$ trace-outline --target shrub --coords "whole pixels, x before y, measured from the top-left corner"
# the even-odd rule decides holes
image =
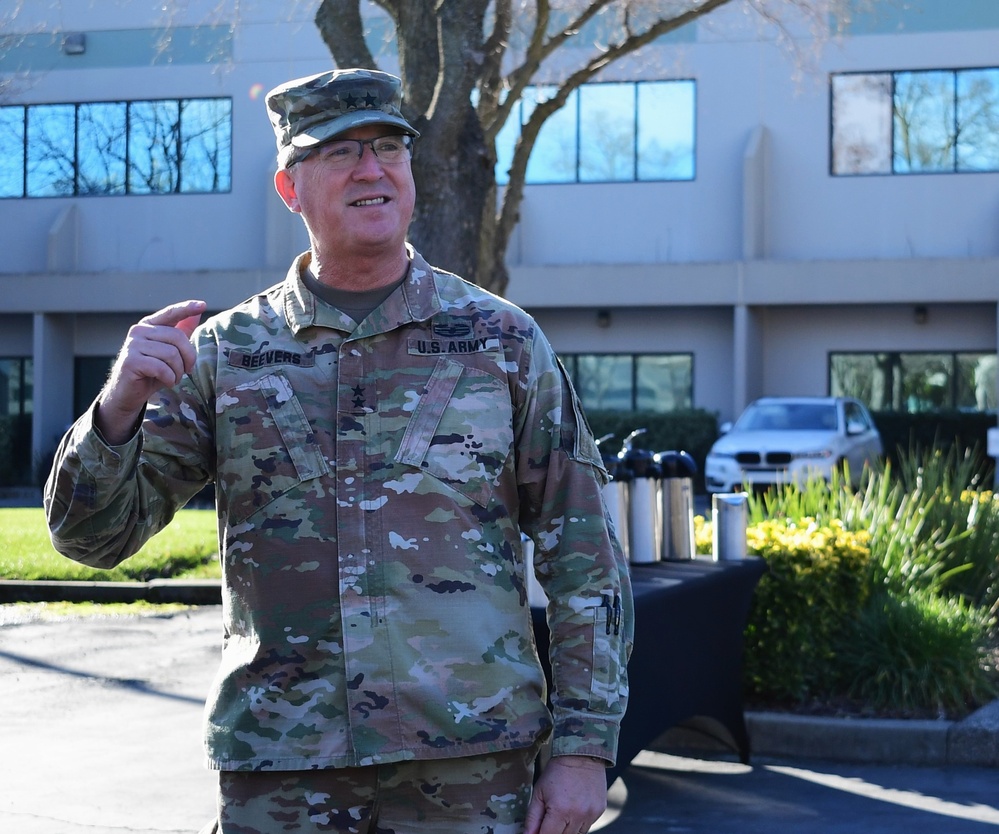
[[[829,484],[819,478],[811,479],[800,488],[790,485],[749,497],[749,524],[772,518],[795,520],[812,517],[822,524],[837,518],[847,530],[866,531],[870,534],[872,585],[892,584],[900,595],[919,588],[966,596],[970,602],[997,612],[999,603],[999,498],[989,491],[979,491],[982,480],[981,462],[974,452],[953,447],[924,449],[915,447],[877,469],[864,471],[858,491],[851,489],[847,479],[835,471]]]
[[[996,425],[995,413],[981,412],[930,412],[916,413],[877,411],[872,416],[881,436],[886,456],[896,463],[911,455],[912,449],[952,449],[962,455],[987,446],[987,430]],[[992,478],[992,460],[982,458],[982,470],[987,477]]]
[[[979,493],[966,491],[959,498],[954,514],[967,522],[968,534],[960,543],[960,562],[969,566],[968,570],[955,574],[953,578],[955,588],[975,603],[988,609],[994,615],[999,614],[999,495],[987,490]],[[961,515],[966,507],[967,512]]]
[[[988,615],[957,598],[947,598],[930,591],[918,590],[903,598],[884,591],[871,596],[858,619],[845,630],[838,645],[837,664],[845,693],[875,711],[889,710],[917,716],[929,713],[936,717],[961,716],[994,697],[997,693],[995,669],[991,667],[986,635],[993,622]]]
[[[749,497],[749,549],[767,558],[771,573],[762,579],[747,631],[746,680],[749,698],[772,704],[857,699],[874,712],[961,715],[996,694],[995,659],[987,653],[999,592],[999,500],[990,493],[967,488],[981,484],[980,467],[972,453],[954,448],[913,449],[881,468],[866,471],[857,491],[836,475],[829,485],[819,479]],[[869,554],[864,559],[842,561],[821,537],[791,542],[790,531],[814,531],[828,528],[859,537],[854,542]],[[694,528],[700,552],[710,552],[710,526],[702,522]],[[826,583],[825,594],[816,592],[815,583]],[[811,666],[822,666],[825,672],[808,673]],[[800,645],[800,654],[795,668],[794,647]],[[867,600],[851,608],[850,599]],[[833,575],[846,567],[847,578]],[[819,633],[810,632],[815,619]]]
[[[975,605],[995,609],[999,596],[999,562],[999,503],[991,492],[979,491],[981,480],[980,464],[973,453],[950,449],[910,450],[893,469],[891,465],[872,478],[856,512],[872,533],[872,554],[875,559],[876,581],[893,584],[901,591],[925,589],[949,595],[962,595]]]
[[[770,519],[785,519],[798,522],[804,519],[813,519],[822,524],[835,520],[852,530],[867,529],[867,524],[857,518],[855,511],[855,492],[851,486],[848,468],[844,466],[842,470],[838,468],[832,470],[830,481],[813,474],[802,485],[792,484],[782,485],[760,492],[748,493],[748,520],[750,524],[758,524]],[[861,479],[862,486],[871,476],[870,469],[865,469]]]
[[[902,490],[909,494],[922,497],[925,507],[920,539],[930,539],[936,530],[944,532],[930,557],[940,564],[942,586],[949,594],[962,594],[976,604],[995,609],[999,601],[999,590],[996,586],[999,575],[999,502],[991,491],[981,490],[985,479],[981,456],[977,452],[950,448],[911,449],[899,462],[898,477]]]
[[[836,646],[843,631],[860,614],[869,593],[868,576],[869,555],[865,534],[848,532],[836,521],[823,526],[769,521],[753,526],[747,532],[749,552],[765,558],[768,568],[755,593],[746,632],[745,679],[750,700],[797,704],[814,695],[831,693],[836,681]]]

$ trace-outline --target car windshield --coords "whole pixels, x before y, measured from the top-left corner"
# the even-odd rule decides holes
[[[838,424],[836,406],[832,404],[793,403],[757,403],[749,407],[735,424],[734,429],[748,431],[773,430],[816,430],[835,431]]]

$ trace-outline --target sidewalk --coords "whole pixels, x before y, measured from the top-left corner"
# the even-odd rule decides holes
[[[48,621],[25,618],[21,606],[0,606],[0,784],[0,831],[22,834],[149,834],[153,832],[196,832],[214,813],[215,776],[203,767],[201,744],[201,707],[218,663],[221,621],[219,606],[200,606],[175,615],[111,618],[94,617]],[[800,834],[898,834],[971,834],[999,824],[995,769],[951,764],[944,766],[837,763],[812,756],[771,755],[755,750],[750,765],[739,764],[733,752],[686,749],[669,733],[641,755],[609,791],[610,811],[595,829],[610,834],[664,834],[671,831],[710,834],[768,834],[788,830]]]

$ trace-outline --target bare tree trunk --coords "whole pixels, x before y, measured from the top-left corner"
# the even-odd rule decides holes
[[[436,11],[423,0],[396,0],[379,4],[392,15],[399,35],[400,64],[404,82],[404,112],[421,134],[414,155],[413,170],[418,199],[409,233],[410,242],[433,264],[501,293],[506,284],[496,285],[496,264],[479,256],[488,250],[483,246],[483,222],[495,228],[495,205],[494,150],[487,141],[470,97],[481,72],[483,17],[487,4],[482,0],[442,4]],[[363,45],[363,31],[358,0],[322,0],[314,21],[338,66],[375,66],[373,58]],[[487,240],[495,236],[487,229]],[[427,46],[436,42],[436,50]]]
[[[433,129],[428,129],[417,145],[418,164],[413,165],[418,197],[414,219],[410,229],[410,239],[430,262],[493,290],[489,264],[479,262],[483,219],[495,218],[495,207],[485,205],[494,185],[494,171],[490,153],[483,140],[482,130],[475,112],[470,105],[464,111],[447,116],[463,125],[457,142],[450,147],[436,142]]]

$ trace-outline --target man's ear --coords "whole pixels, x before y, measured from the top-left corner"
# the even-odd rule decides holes
[[[294,178],[287,168],[281,168],[275,172],[274,179],[275,189],[291,212],[298,213],[301,211],[300,204],[296,192]]]

